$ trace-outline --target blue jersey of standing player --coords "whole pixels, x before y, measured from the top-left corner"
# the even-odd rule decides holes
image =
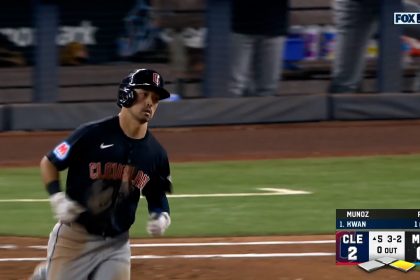
[[[169,163],[166,151],[155,138],[149,130],[143,139],[133,139],[126,136],[120,128],[118,115],[93,123],[89,123],[78,128],[65,140],[48,153],[47,157],[60,171],[68,168],[66,187],[66,194],[73,200],[84,206],[87,210],[81,214],[76,221],[84,226],[89,233],[106,236],[115,236],[128,230],[135,220],[135,215],[141,193],[147,198],[149,212],[169,212],[169,206],[166,193],[171,191],[170,170]]]

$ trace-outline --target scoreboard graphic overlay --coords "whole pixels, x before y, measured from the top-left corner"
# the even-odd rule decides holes
[[[420,264],[420,209],[336,209],[336,265],[356,265],[369,272],[387,266],[406,272]]]

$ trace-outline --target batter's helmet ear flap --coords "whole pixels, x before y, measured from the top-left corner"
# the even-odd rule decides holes
[[[132,106],[135,101],[136,97],[136,94],[135,89],[127,85],[121,85],[119,89],[118,97],[117,101],[117,105],[121,108],[121,107],[125,107],[127,108]]]

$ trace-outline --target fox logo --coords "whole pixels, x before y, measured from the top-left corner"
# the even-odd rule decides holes
[[[420,13],[394,13],[394,24],[420,24]]]

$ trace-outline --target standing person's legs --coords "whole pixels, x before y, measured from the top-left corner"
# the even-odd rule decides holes
[[[380,3],[375,0],[356,1],[336,0],[334,4],[334,13],[337,31],[335,58],[333,64],[332,75],[332,79],[329,91],[333,93],[352,92],[356,92],[360,86],[363,77],[363,73],[365,66],[365,56],[367,45],[375,30],[378,17]]]
[[[50,235],[47,252],[47,279],[57,279],[61,280],[80,279],[88,279],[89,274],[91,273],[98,262],[99,261],[97,257],[87,255],[90,249],[88,243],[90,238],[86,231],[80,227],[76,227],[61,223],[57,223]]]
[[[82,226],[74,223],[68,225],[66,224],[57,223],[51,233],[48,244],[46,268],[47,278],[39,272],[42,266],[36,268],[32,279],[41,280],[51,279],[64,280],[71,280],[75,279],[82,280],[95,279],[112,280],[116,279],[121,280],[130,280],[130,249],[128,239],[128,233],[124,233],[116,237],[112,238],[93,235],[89,234]]]
[[[60,275],[63,267],[65,267],[65,263],[69,261],[71,258],[77,256],[72,254],[70,249],[66,252],[66,248],[70,248],[76,244],[66,244],[65,239],[61,238],[63,231],[64,224],[57,222],[50,233],[48,242],[47,251],[47,260],[39,264],[35,269],[32,275],[29,279],[32,280],[62,279],[63,279]],[[85,275],[79,275],[80,279],[87,278],[88,273]],[[60,239],[60,243],[58,243],[58,239]],[[80,247],[80,245],[76,247]]]
[[[402,31],[403,35],[414,38],[418,40],[420,39],[420,25],[414,24],[416,25],[402,25]],[[420,6],[416,3],[409,1],[404,1],[403,4],[403,11],[405,12],[416,13],[420,12]],[[420,71],[416,71],[416,77],[414,81],[412,89],[416,92],[420,92]]]
[[[130,262],[125,262],[122,260],[116,259],[112,259],[106,261],[102,263],[98,269],[94,273],[92,278],[88,278],[91,280],[129,280],[130,278]]]
[[[283,59],[284,37],[280,36],[274,37],[267,37],[263,36],[257,44],[255,56],[255,64],[254,73],[256,82],[254,95],[263,96],[272,96],[277,94],[277,90],[282,71],[283,63]]]
[[[187,71],[187,54],[181,30],[177,30],[173,32],[173,38],[169,45],[169,52],[171,71],[175,79],[176,84],[175,89],[176,93],[182,96],[184,94],[183,89],[183,80]]]
[[[120,240],[115,240],[115,244],[109,244],[109,248],[104,253],[104,257],[106,260],[101,263],[95,271],[90,279],[93,280],[130,280],[130,272],[131,266],[130,259],[131,255],[129,241],[122,239]]]
[[[230,95],[237,96],[243,96],[248,87],[250,76],[250,71],[254,49],[254,36],[236,33],[231,33],[230,62],[230,72],[229,91]]]

